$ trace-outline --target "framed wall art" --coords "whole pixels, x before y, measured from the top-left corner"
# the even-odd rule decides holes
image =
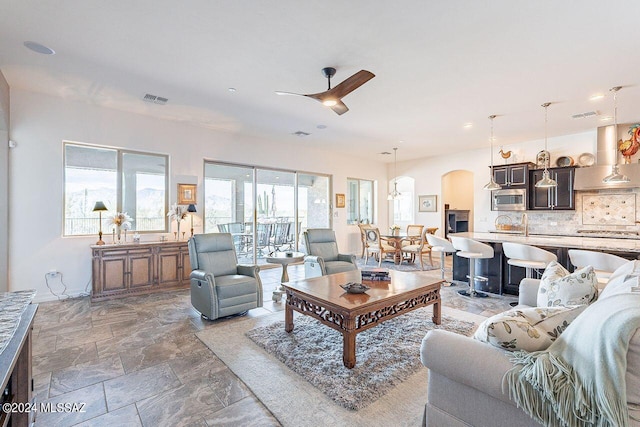
[[[345,208],[345,194],[342,194],[336,193],[336,208]]]
[[[178,191],[177,204],[180,205],[196,204],[196,194],[197,184],[178,184]]]
[[[437,212],[437,195],[419,195],[418,198],[418,205],[419,203],[418,210],[420,212]]]

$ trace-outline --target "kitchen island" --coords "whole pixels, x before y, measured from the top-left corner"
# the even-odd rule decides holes
[[[572,272],[574,267],[569,262],[568,249],[578,249],[604,252],[614,254],[629,259],[637,259],[640,254],[640,239],[569,236],[531,235],[484,232],[454,233],[454,235],[472,239],[489,244],[494,248],[494,258],[485,260],[476,260],[476,273],[489,278],[488,282],[482,283],[476,283],[476,288],[482,291],[499,294],[505,293],[517,295],[519,282],[524,277],[525,273],[523,268],[508,266],[507,260],[502,251],[502,242],[514,242],[539,247],[554,253],[558,256],[558,262]],[[453,281],[467,283],[468,260],[453,256]]]

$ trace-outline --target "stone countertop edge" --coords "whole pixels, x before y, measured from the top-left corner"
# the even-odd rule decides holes
[[[561,247],[577,249],[609,251],[617,251],[636,252],[640,253],[640,239],[623,239],[592,237],[564,236],[550,236],[535,235],[531,236],[485,232],[467,232],[463,233],[450,233],[450,235],[469,238],[483,242],[511,242],[525,244],[533,246]]]

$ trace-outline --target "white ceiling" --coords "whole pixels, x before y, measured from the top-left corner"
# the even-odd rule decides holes
[[[404,1],[266,0],[258,1],[170,0],[120,1],[88,0],[45,1],[31,0],[0,0],[0,68],[10,86],[143,114],[193,123],[222,131],[319,146],[342,152],[357,152],[365,158],[383,160],[379,153],[398,145],[398,160],[402,160],[487,146],[490,114],[495,114],[496,145],[540,139],[544,136],[544,102],[549,100],[549,136],[577,133],[605,124],[597,118],[574,120],[570,115],[596,109],[604,115],[612,115],[612,97],[595,102],[587,98],[619,84],[625,87],[618,95],[619,123],[640,120],[640,37],[638,33],[639,1],[499,0]],[[312,99],[274,95],[275,90],[314,94],[327,88],[320,70],[328,65],[337,68],[334,85],[361,69],[371,70],[377,76],[342,100],[351,110],[341,117]],[[22,46],[28,40],[44,44],[58,52],[52,56],[39,55]],[[169,98],[167,106],[146,103],[140,99],[146,92]],[[302,138],[290,134],[299,130],[312,134]],[[475,125],[469,129],[462,128],[468,121]]]

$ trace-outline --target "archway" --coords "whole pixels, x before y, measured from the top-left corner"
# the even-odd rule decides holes
[[[455,170],[444,174],[441,179],[442,191],[442,209],[443,213],[442,220],[442,230],[446,230],[446,216],[445,208],[448,204],[449,209],[469,210],[469,214],[468,231],[473,231],[474,201],[474,176],[473,172],[465,170]]]

